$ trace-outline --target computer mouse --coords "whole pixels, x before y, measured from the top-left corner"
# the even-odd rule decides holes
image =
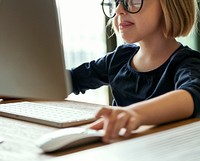
[[[52,152],[64,149],[69,148],[75,147],[83,145],[97,141],[101,139],[103,135],[103,133],[104,132],[82,127],[69,127],[71,128],[60,129],[46,134],[42,136],[36,141],[36,145],[40,148],[45,152]]]

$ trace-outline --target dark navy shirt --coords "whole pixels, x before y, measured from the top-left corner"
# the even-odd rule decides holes
[[[154,70],[147,72],[139,72],[135,70],[131,67],[131,60],[136,53],[139,49],[139,47],[133,44],[126,44],[120,46],[114,51],[95,61],[88,62],[81,65],[71,70],[72,81],[73,85],[73,91],[75,94],[84,93],[89,89],[95,89],[104,85],[109,85],[111,89],[113,96],[113,106],[126,106],[138,102],[152,98],[163,94],[170,91],[181,89],[187,90],[192,95],[194,102],[195,107],[194,110],[193,117],[200,117],[200,53],[189,48],[189,47],[181,45],[171,56],[166,62],[159,67]]]

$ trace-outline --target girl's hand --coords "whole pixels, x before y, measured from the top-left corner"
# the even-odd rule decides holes
[[[90,128],[98,130],[101,129],[105,130],[105,134],[103,140],[103,141],[108,143],[109,142],[113,139],[116,139],[118,136],[119,138],[119,133],[122,128],[126,129],[125,130],[124,136],[127,137],[131,134],[131,131],[136,129],[140,126],[140,122],[139,115],[132,110],[130,109],[122,108],[118,107],[114,107],[108,106],[110,107],[102,107],[96,115],[96,117],[100,119],[98,120],[92,124],[91,124]]]

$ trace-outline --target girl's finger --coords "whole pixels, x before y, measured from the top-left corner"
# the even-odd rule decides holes
[[[113,128],[111,136],[113,140],[114,139],[117,138],[119,135],[120,130],[126,126],[127,122],[127,121],[129,118],[129,116],[124,112],[118,114],[116,122],[114,127]]]
[[[97,112],[96,117],[97,118],[101,118],[103,116],[109,116],[111,114],[112,110],[111,108],[103,107]]]
[[[135,118],[133,117],[131,117],[128,122],[126,127],[126,131],[124,135],[125,137],[129,137],[130,136],[132,131],[137,129],[139,125],[138,124]]]
[[[103,127],[104,123],[103,118],[101,118],[97,120],[89,125],[88,124],[88,128],[94,129],[97,130],[103,129]]]
[[[109,142],[110,139],[112,139],[112,132],[114,127],[117,126],[118,121],[117,119],[118,113],[119,115],[119,110],[112,110],[109,116],[105,117],[105,122],[106,120],[105,124],[105,128],[104,126],[105,132],[104,141],[107,142]]]

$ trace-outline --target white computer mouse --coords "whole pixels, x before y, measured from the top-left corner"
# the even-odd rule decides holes
[[[46,134],[42,136],[36,141],[36,145],[40,148],[45,152],[52,152],[60,150],[65,148],[69,148],[78,146],[86,144],[99,140],[103,135],[103,133],[104,132],[95,130],[82,127],[69,127],[71,128],[67,128],[54,131]]]

